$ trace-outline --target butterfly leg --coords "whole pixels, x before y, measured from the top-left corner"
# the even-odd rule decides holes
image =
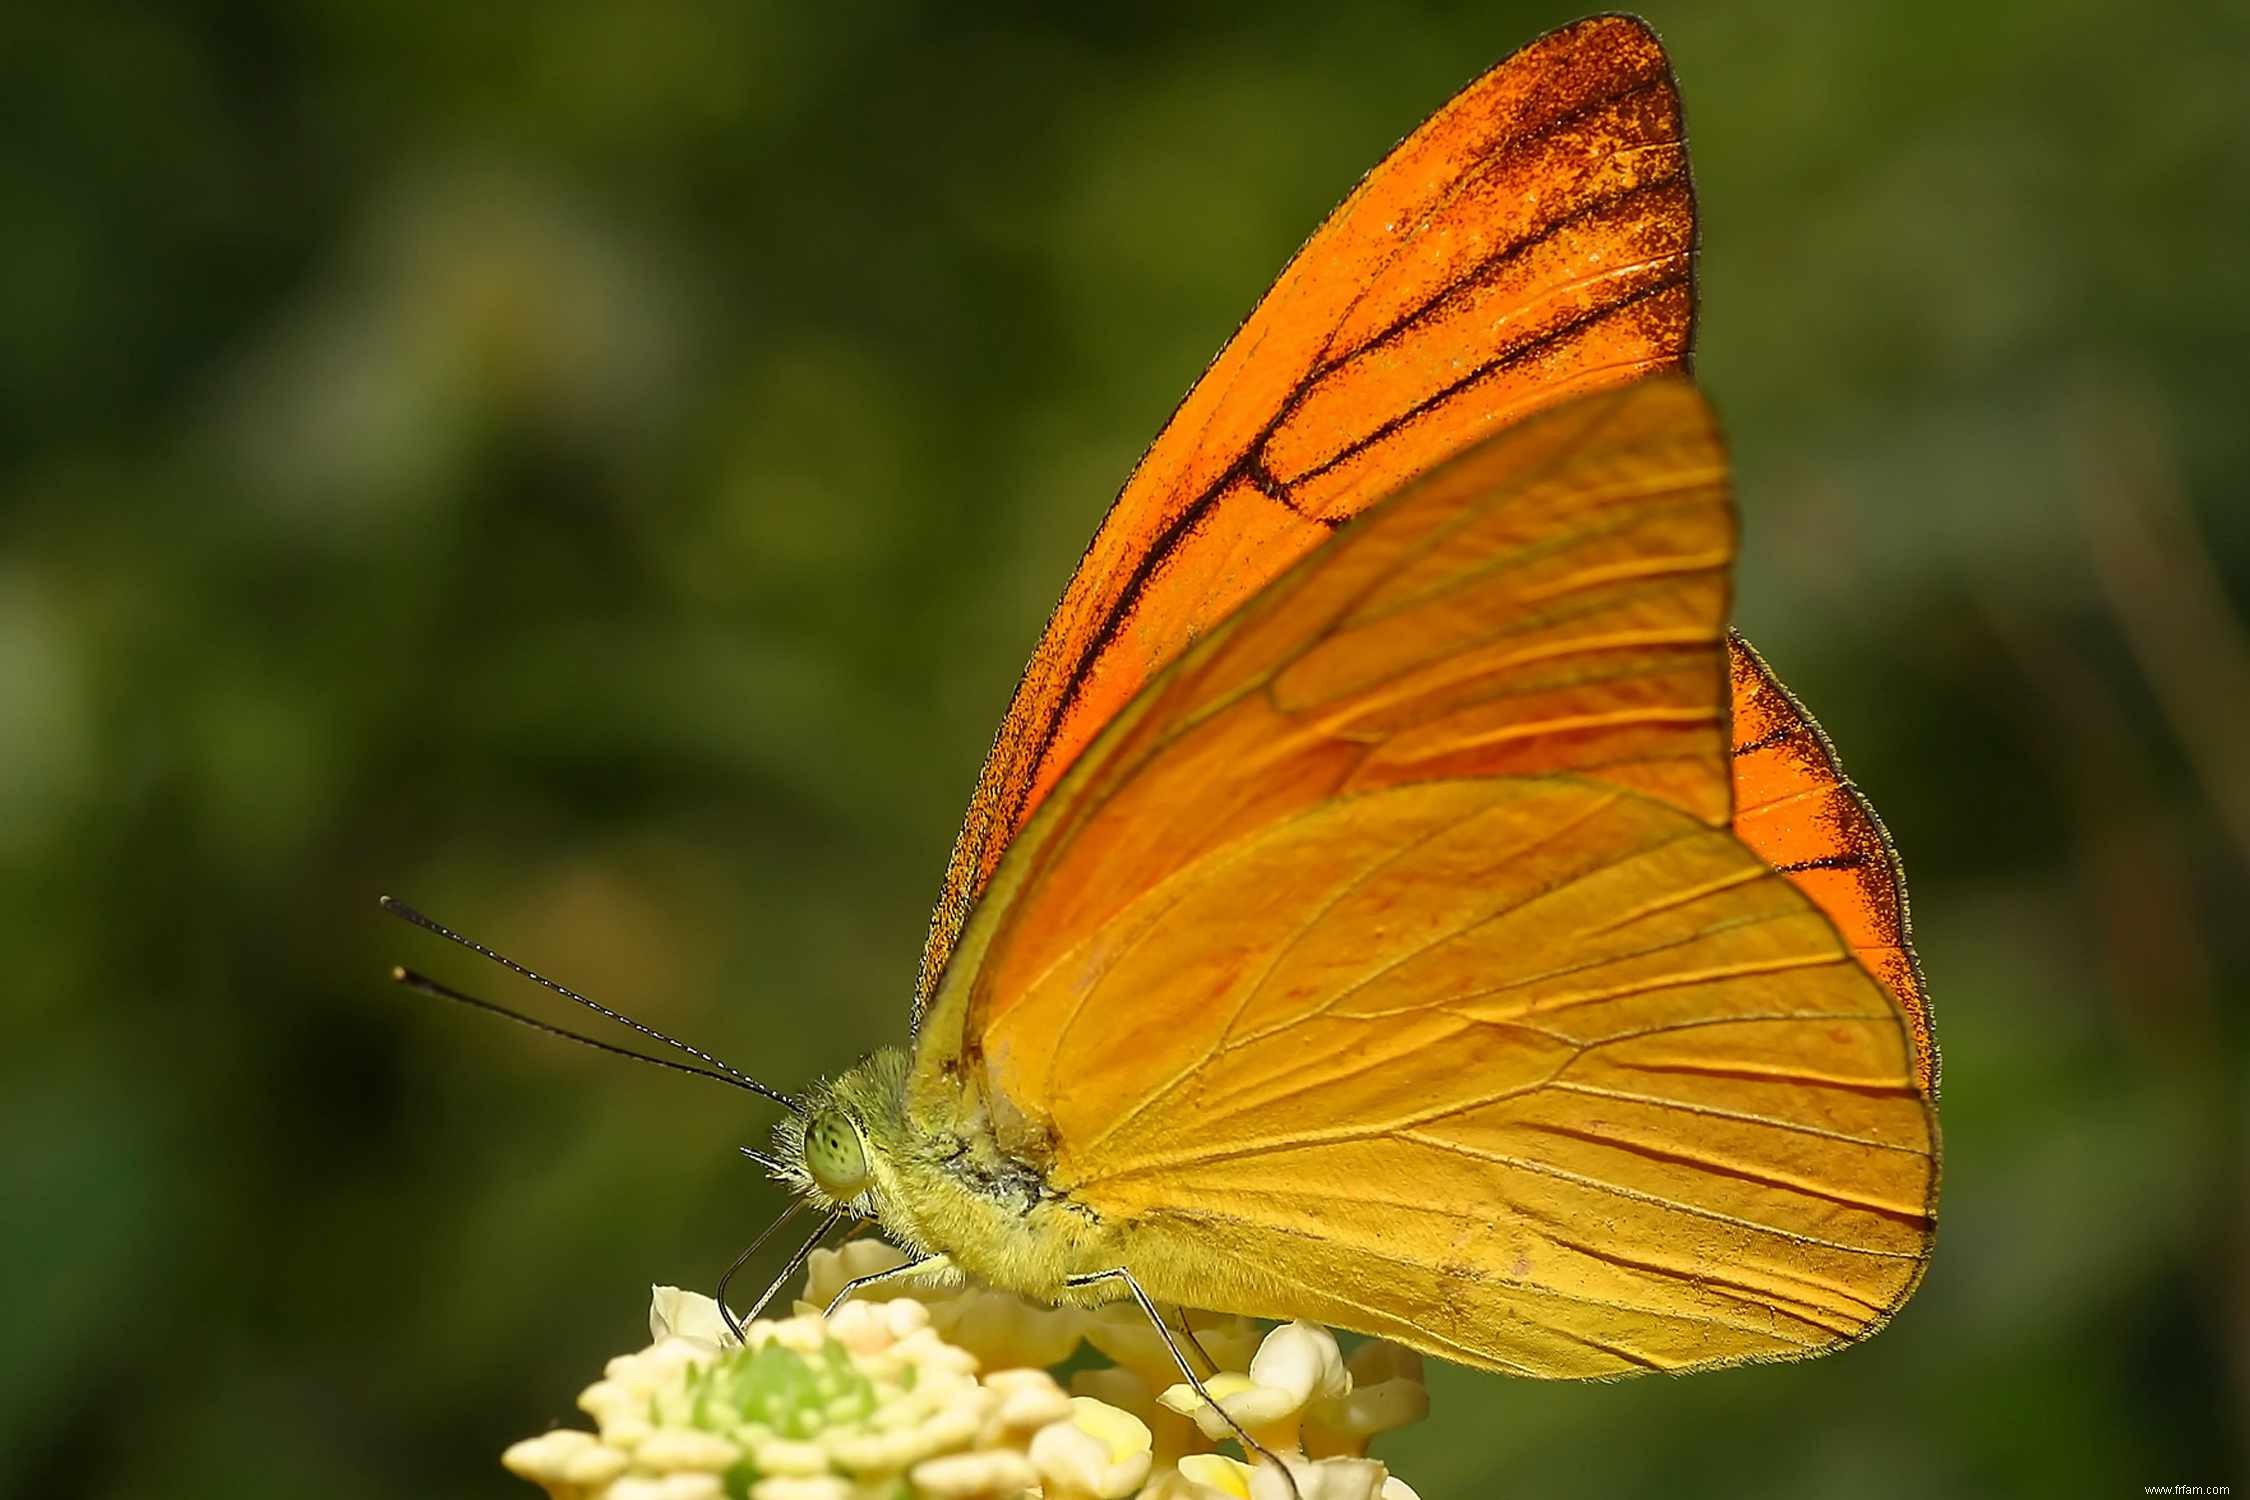
[[[1073,1289],[1087,1287],[1106,1281],[1121,1282],[1140,1309],[1159,1333],[1181,1374],[1200,1399],[1220,1415],[1244,1446],[1246,1452],[1253,1452],[1271,1464],[1288,1483],[1291,1496],[1302,1499],[1293,1473],[1272,1451],[1249,1434],[1227,1409],[1212,1397],[1190,1363],[1156,1305],[1128,1268],[1118,1267],[1110,1270],[1068,1277],[1063,1285]],[[1184,1307],[1181,1311],[1182,1325],[1187,1325]]]
[[[1188,1347],[1214,1375],[1219,1372],[1219,1367],[1216,1361],[1202,1345],[1194,1333],[1189,1318],[1189,1309],[1183,1304],[1175,1304],[1174,1311],[1178,1319],[1179,1332]]]
[[[728,1305],[728,1291],[733,1278],[772,1235],[789,1222],[803,1205],[800,1199],[764,1230],[729,1266],[719,1279],[714,1298],[724,1321],[739,1344],[745,1340],[744,1320],[737,1317]],[[785,1262],[783,1268],[752,1308],[748,1316],[752,1321],[758,1317],[788,1279],[795,1275],[819,1244],[843,1219],[843,1213],[830,1214]]]
[[[932,1276],[953,1270],[950,1260],[945,1255],[932,1255],[884,1270],[855,1278],[843,1285],[827,1305],[823,1316],[833,1316],[840,1307],[861,1289],[881,1283],[918,1275]]]

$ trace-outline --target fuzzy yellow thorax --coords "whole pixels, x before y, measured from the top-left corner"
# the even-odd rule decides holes
[[[1099,1217],[1051,1187],[1042,1163],[1006,1146],[981,1107],[922,1113],[907,1107],[909,1057],[899,1049],[886,1049],[805,1093],[802,1114],[792,1114],[776,1127],[775,1150],[784,1181],[818,1208],[843,1210],[878,1222],[888,1238],[920,1256],[944,1256],[952,1266],[983,1284],[1052,1304],[1103,1302],[1123,1295],[1120,1286],[1072,1288],[1070,1278],[1126,1264],[1127,1245]]]

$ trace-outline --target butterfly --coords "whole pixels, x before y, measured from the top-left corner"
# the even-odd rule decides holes
[[[1114,1301],[1313,1321],[1386,1337],[1458,1363],[1533,1377],[1598,1377],[1814,1355],[1877,1330],[1916,1288],[1935,1233],[1937,1056],[1892,845],[1816,724],[1728,622],[1736,527],[1726,455],[1710,409],[1689,379],[1697,224],[1676,80],[1654,33],[1617,14],[1563,26],[1490,68],[1395,148],[1315,232],[1187,396],[1123,487],[1044,631],[985,763],[931,923],[905,1045],[788,1097],[768,1160],[821,1222],[872,1221],[915,1257],[897,1276],[961,1276],[1054,1304]]]
[[[1536,1376],[1598,1376],[1812,1354],[1877,1328],[1915,1288],[1930,1248],[1937,1174],[1934,1048],[1891,846],[1814,723],[1727,623],[1735,525],[1720,437],[1684,369],[1694,323],[1695,208],[1675,78],[1645,23],[1608,15],[1556,30],[1490,69],[1396,148],[1313,235],[1157,437],[1093,539],[1015,693],[954,850],[919,974],[912,1042],[812,1091],[776,1138],[785,1176],[814,1203],[871,1219],[938,1269],[1050,1301],[1138,1299],[1376,1332],[1458,1362]]]

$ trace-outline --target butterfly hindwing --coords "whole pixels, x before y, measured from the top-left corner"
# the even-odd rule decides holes
[[[917,1044],[913,1108],[931,1115],[983,1109],[1051,1187],[1093,1215],[1201,1247],[1143,1272],[1170,1300],[1381,1331],[1451,1358],[1541,1375],[1588,1375],[1810,1353],[1875,1327],[1917,1279],[1929,1238],[1934,1132],[1905,1017],[1810,898],[1730,832],[1726,579],[1734,535],[1722,454],[1701,399],[1683,382],[1659,380],[1576,401],[1514,427],[1372,510],[1192,647],[1118,714],[1013,844],[967,930]]]
[[[1735,835],[1804,890],[1834,921],[1861,963],[1893,992],[1906,1014],[1916,1042],[1917,1076],[1925,1092],[1936,1092],[1938,1056],[1924,982],[1913,948],[1904,873],[1886,829],[1867,797],[1845,777],[1833,743],[1747,640],[1735,633],[1730,639]]]

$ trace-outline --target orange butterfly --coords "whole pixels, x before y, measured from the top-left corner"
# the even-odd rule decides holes
[[[1655,36],[1637,19],[1605,15],[1556,30],[1489,70],[1392,151],[1310,239],[1158,436],[1099,530],[1033,655],[978,784],[927,939],[911,1041],[787,1102],[775,1167],[827,1219],[871,1219],[920,1256],[902,1275],[961,1274],[1052,1302],[1135,1301],[1339,1324],[1475,1366],[1557,1378],[1811,1355],[1871,1333],[1913,1292],[1931,1247],[1937,1184],[1936,1059],[1896,858],[1813,721],[1727,623],[1735,527],[1725,458],[1707,407],[1684,377],[1694,319],[1695,212],[1675,81]]]
[[[785,1177],[816,1205],[874,1220],[941,1270],[1055,1301],[1137,1300],[1338,1323],[1472,1364],[1543,1376],[1594,1376],[1811,1354],[1878,1328],[1918,1284],[1935,1225],[1935,1058],[1896,859],[1812,721],[1726,623],[1734,528],[1724,457],[1702,400],[1682,377],[1693,326],[1694,207],[1675,79],[1645,24],[1609,15],[1556,30],[1485,73],[1393,151],[1310,239],[1158,437],[1099,530],[1017,688],[956,846],[924,954],[913,1043],[813,1089],[777,1135]]]

